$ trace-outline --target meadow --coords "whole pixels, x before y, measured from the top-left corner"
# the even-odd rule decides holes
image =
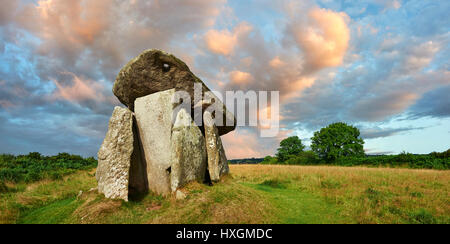
[[[404,223],[417,224],[450,223],[450,172],[443,170],[321,166],[261,165],[230,165],[231,174],[220,182],[212,186],[196,183],[189,184],[183,190],[188,196],[183,200],[177,200],[173,197],[166,198],[150,194],[142,196],[128,202],[106,199],[96,191],[95,169],[81,169],[57,179],[45,178],[31,183],[6,181],[0,194],[0,223]]]

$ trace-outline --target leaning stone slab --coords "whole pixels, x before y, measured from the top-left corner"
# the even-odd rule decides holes
[[[211,181],[215,182],[219,181],[221,176],[229,173],[228,163],[222,143],[218,130],[214,123],[214,119],[212,115],[209,111],[205,111],[203,116],[204,122],[205,134],[206,146],[208,157],[208,168],[211,180]]]
[[[140,150],[134,148],[136,138],[133,132],[133,114],[128,108],[115,107],[114,111],[109,122],[109,127],[105,138],[98,153],[98,165],[96,174],[96,178],[98,182],[98,191],[104,194],[107,198],[128,200],[130,183],[130,170],[131,166],[138,167],[143,163],[139,159]],[[144,177],[136,175],[132,184],[139,191],[145,191],[145,187],[142,183]]]

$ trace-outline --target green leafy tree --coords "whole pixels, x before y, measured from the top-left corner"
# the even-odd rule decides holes
[[[288,157],[297,155],[303,151],[305,147],[297,136],[293,136],[285,139],[280,142],[280,148],[277,149],[277,153],[276,155],[278,159],[279,162],[283,162],[290,158]]]
[[[350,126],[344,123],[338,122],[340,123],[334,123],[314,133],[314,135],[311,139],[312,141],[311,147],[313,151],[317,153],[320,158],[330,161],[334,161],[338,158],[345,156],[364,156],[364,151],[363,147],[364,141],[360,137],[360,131],[356,127]]]
[[[260,163],[263,164],[276,164],[278,163],[277,158],[270,156],[266,156],[262,162]]]

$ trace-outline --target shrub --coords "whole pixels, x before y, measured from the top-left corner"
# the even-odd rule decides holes
[[[0,181],[0,193],[5,193],[9,191],[8,187],[6,185],[3,181]]]
[[[438,222],[437,220],[431,213],[424,209],[420,209],[417,211],[409,214],[410,221],[413,223],[420,224],[437,224]]]
[[[41,159],[41,154],[38,152],[32,152],[28,154],[28,158],[33,159],[37,159],[37,160]]]
[[[263,164],[278,164],[278,159],[275,157],[270,156],[266,156],[262,162],[260,163]]]
[[[440,152],[434,152],[430,153],[430,156],[434,158],[446,159],[450,158],[450,149],[446,150],[448,151]]]
[[[77,155],[71,155],[67,153],[61,153],[56,156],[51,156],[49,157],[43,156],[39,153],[31,153],[27,155],[16,156],[10,155],[0,155],[0,181],[21,182],[32,182],[47,178],[52,179],[60,179],[65,175],[70,174],[78,170],[88,170],[97,166],[97,161],[92,157],[85,159]]]
[[[278,164],[301,165],[312,165],[329,164],[331,163],[338,166],[358,166],[381,167],[396,167],[420,169],[430,169],[445,170],[450,169],[450,158],[442,158],[442,156],[437,157],[432,154],[424,155],[416,155],[404,152],[398,155],[363,156],[357,157],[353,156],[341,157],[333,161],[327,161],[319,159],[315,153],[311,151],[305,151],[295,156],[291,156],[285,161],[280,161],[276,158],[270,156],[265,158],[264,163],[267,164]]]

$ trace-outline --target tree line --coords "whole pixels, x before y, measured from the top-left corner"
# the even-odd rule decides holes
[[[329,125],[317,131],[311,139],[311,150],[305,150],[306,147],[298,136],[289,137],[281,141],[275,157],[269,156],[265,157],[262,164],[312,165],[320,165],[325,164],[347,166],[356,166],[358,165],[371,166],[421,168],[438,169],[450,169],[450,149],[441,153],[435,152],[425,155],[416,155],[404,152],[398,155],[384,155],[376,156],[366,155],[364,151],[364,140],[361,138],[359,129],[346,123],[338,122]]]

